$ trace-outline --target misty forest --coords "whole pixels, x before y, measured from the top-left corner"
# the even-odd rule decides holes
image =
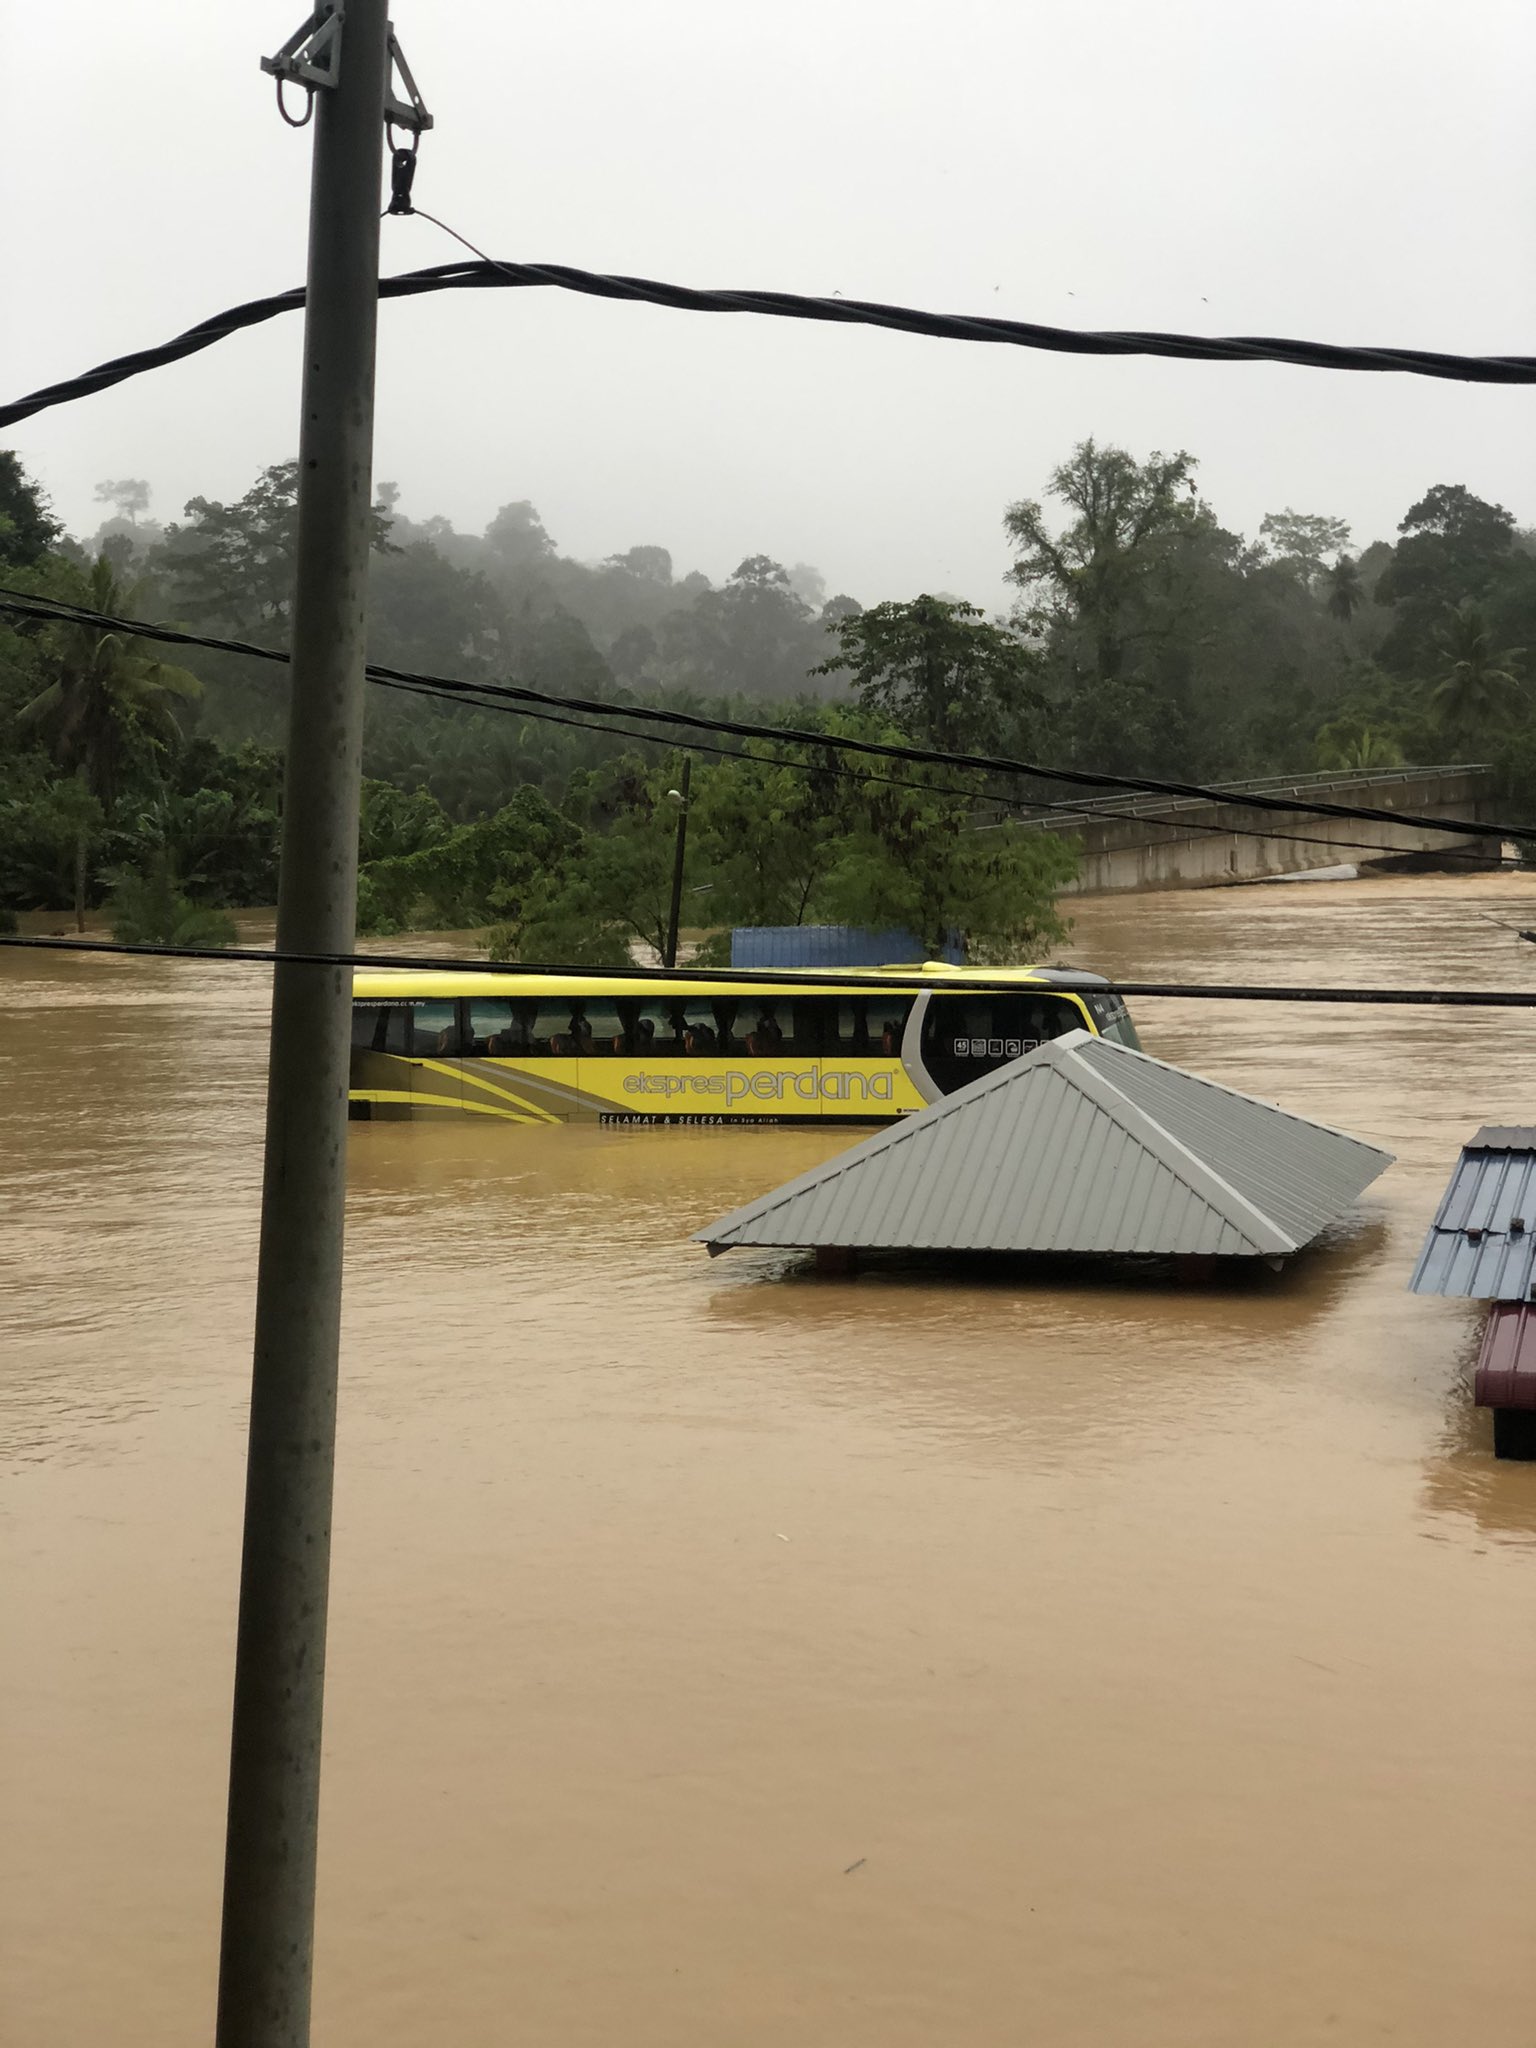
[[[1216,781],[1287,772],[1478,760],[1496,764],[1506,807],[1536,818],[1536,535],[1460,484],[1434,484],[1404,512],[1395,537],[1357,547],[1342,520],[1284,509],[1240,536],[1199,495],[1194,457],[1133,454],[1088,440],[1029,495],[999,509],[999,566],[1015,596],[996,618],[944,592],[896,602],[831,592],[813,567],[750,555],[719,585],[648,543],[593,564],[564,555],[529,501],[506,503],[480,536],[400,514],[395,485],[378,487],[371,601],[371,658],[401,671],[723,717],[1103,772]],[[0,620],[0,920],[38,910],[79,925],[96,912],[124,939],[211,945],[233,937],[231,911],[274,902],[285,670],[248,656],[167,646],[76,623]],[[682,760],[675,730],[637,731],[371,686],[361,835],[360,930],[475,930],[497,958],[600,963],[663,943]],[[1028,778],[848,757],[834,747],[711,736],[691,760],[684,923],[717,959],[731,925],[830,922],[906,927],[930,946],[959,931],[976,959],[1022,958],[1062,934],[1053,895],[1075,869],[1072,843],[1017,820],[1020,808],[1067,792]],[[43,483],[0,452],[0,581],[11,591],[278,649],[286,645],[296,526],[295,463],[273,464],[233,503],[196,498],[163,524],[143,479],[103,481],[99,530],[77,540],[52,516]]]

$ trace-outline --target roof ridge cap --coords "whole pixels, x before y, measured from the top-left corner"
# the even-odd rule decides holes
[[[1222,1211],[1233,1225],[1246,1234],[1259,1252],[1267,1254],[1288,1253],[1296,1249],[1295,1243],[1272,1218],[1082,1056],[1083,1048],[1077,1045],[1063,1051],[1057,1064],[1073,1066],[1073,1084],[1135,1141],[1161,1157],[1171,1148],[1179,1157],[1166,1161],[1180,1180],[1209,1205]]]

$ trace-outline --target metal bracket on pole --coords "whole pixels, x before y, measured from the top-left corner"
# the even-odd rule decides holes
[[[260,69],[280,82],[291,81],[308,87],[334,87],[338,74],[344,9],[325,0],[282,46],[274,56],[261,58]]]
[[[435,126],[433,118],[427,110],[391,24],[388,39],[388,48],[392,71],[386,94],[385,127],[399,127],[417,136]],[[393,75],[396,71],[406,96],[403,101],[395,92]]]
[[[334,88],[339,74],[344,7],[336,0],[324,0],[273,56],[260,59],[260,69],[277,80],[280,103],[284,83],[301,84],[312,101],[314,88]],[[417,139],[434,125],[391,25],[388,31],[388,55],[391,68],[386,90],[385,119],[387,129],[400,128]]]

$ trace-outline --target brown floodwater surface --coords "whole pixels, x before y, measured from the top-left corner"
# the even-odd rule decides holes
[[[1478,1311],[1404,1292],[1414,1254],[1459,1145],[1481,1121],[1536,1121],[1536,1020],[1527,1014],[1134,1003],[1148,1049],[1384,1144],[1399,1160],[1314,1253],[1206,1290],[1064,1274],[889,1272],[831,1280],[784,1253],[703,1254],[688,1232],[848,1143],[845,1131],[353,1126],[314,2036],[329,2047],[738,2047],[1294,2048],[1352,2042],[1529,2048],[1536,1916],[1536,1799],[1528,1733],[1536,1700],[1536,1468],[1497,1463],[1465,1385]],[[13,2048],[189,2048],[210,2040],[262,1110],[266,975],[248,967],[0,955],[0,2039]],[[1134,977],[1536,986],[1536,952],[1482,917],[1536,920],[1535,884],[1497,877],[1249,889],[1077,904],[1074,959]]]

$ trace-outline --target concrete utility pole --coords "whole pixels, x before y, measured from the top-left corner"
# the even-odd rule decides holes
[[[676,967],[681,901],[683,885],[691,771],[691,756],[684,754],[679,789],[667,793],[678,805],[667,938],[663,965],[668,968]]]
[[[234,1699],[217,2028],[217,2048],[304,2048],[309,2039],[318,1804],[340,1311],[351,1002],[350,968],[279,963],[274,972],[265,1164]],[[266,69],[309,92],[315,124],[305,321],[297,558],[277,932],[278,952],[350,953],[354,943],[371,481],[381,168],[390,62],[387,0],[346,0],[345,12],[327,1]]]

